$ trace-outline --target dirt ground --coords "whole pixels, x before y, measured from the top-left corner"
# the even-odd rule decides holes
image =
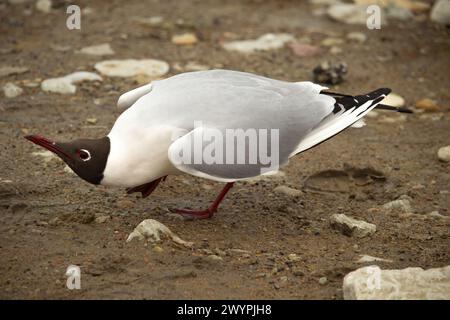
[[[104,77],[101,83],[88,82],[79,85],[75,95],[44,93],[39,87],[24,87],[25,93],[13,99],[0,98],[0,298],[7,299],[106,299],[342,299],[342,281],[347,273],[364,265],[356,262],[362,254],[393,260],[377,263],[381,268],[440,267],[450,264],[450,166],[437,159],[437,149],[450,144],[450,86],[449,31],[426,20],[392,21],[380,30],[371,31],[361,26],[340,23],[312,15],[313,7],[304,1],[76,1],[82,8],[88,6],[93,12],[82,16],[82,29],[69,31],[65,26],[66,16],[64,1],[54,1],[57,7],[49,14],[37,12],[31,4],[16,5],[0,4],[0,66],[25,66],[29,72],[0,78],[0,83],[34,81],[65,75],[77,70],[95,71],[92,65],[103,59],[74,52],[86,46],[109,42],[116,53],[113,58],[154,58],[167,61],[172,67],[169,76],[178,73],[172,66],[191,62],[222,68],[240,70],[292,81],[311,80],[311,70],[322,61],[345,61],[350,69],[346,81],[332,89],[351,94],[364,93],[379,87],[389,87],[405,98],[408,107],[424,97],[434,99],[442,107],[440,112],[410,114],[405,121],[398,120],[397,115],[384,111],[367,119],[368,126],[361,129],[350,129],[317,147],[294,158],[282,169],[285,175],[270,179],[237,183],[212,219],[187,222],[168,213],[170,208],[204,208],[223,185],[190,176],[169,177],[148,199],[126,194],[125,190],[92,186],[66,171],[62,162],[31,155],[42,150],[23,138],[25,134],[37,133],[64,141],[80,137],[100,137],[108,133],[118,114],[115,105],[120,94],[138,85],[134,79]],[[346,41],[337,56],[327,52],[308,58],[299,58],[288,47],[246,56],[224,50],[219,43],[233,32],[235,39],[255,38],[267,32],[289,32],[297,38],[308,37],[315,46],[328,36],[343,38],[350,31],[364,32],[369,38],[363,43]],[[195,242],[190,250],[165,241],[155,246],[140,241],[124,242],[137,223],[150,218],[160,221],[185,240]],[[340,213],[375,224],[378,228],[374,235],[360,239],[343,235],[330,227],[330,215]],[[379,208],[402,195],[411,197],[415,215],[390,214]],[[65,269],[72,263],[81,267],[81,290],[67,290]],[[192,47],[177,46],[170,41],[172,34],[196,32],[199,43]],[[162,27],[141,26],[132,20],[134,16],[163,16],[166,25]],[[302,196],[294,197],[273,192],[280,184],[303,190]],[[448,218],[430,218],[425,215],[435,210]],[[94,218],[106,215],[112,218],[103,223],[96,223]],[[301,258],[290,262],[288,255],[294,253]],[[223,257],[218,261],[208,258],[212,253]],[[87,123],[87,118],[97,118],[97,124]],[[326,283],[318,283],[321,277],[327,277]]]

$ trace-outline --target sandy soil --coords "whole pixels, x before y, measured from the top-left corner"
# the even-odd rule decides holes
[[[313,17],[311,5],[297,1],[202,1],[130,1],[89,1],[94,13],[82,16],[82,31],[70,31],[65,28],[65,7],[61,6],[46,14],[31,11],[30,16],[23,13],[29,5],[2,6],[0,12],[1,66],[12,65],[30,68],[26,73],[0,78],[0,84],[61,76],[77,70],[93,71],[93,64],[102,59],[74,53],[82,47],[109,42],[116,52],[114,58],[155,58],[183,65],[192,61],[210,66],[247,71],[287,80],[310,80],[313,67],[325,60],[348,62],[349,70],[347,80],[333,90],[356,94],[387,86],[405,98],[408,106],[426,97],[436,99],[443,112],[410,115],[402,122],[385,123],[381,119],[395,115],[382,111],[362,129],[350,129],[315,148],[294,158],[284,170],[284,177],[256,182],[237,183],[214,218],[200,221],[184,221],[168,213],[168,209],[182,207],[200,208],[208,205],[222,185],[189,176],[169,177],[147,200],[125,195],[124,190],[92,186],[64,171],[64,165],[55,159],[47,162],[31,153],[42,150],[22,138],[26,133],[38,133],[64,141],[79,137],[98,137],[107,134],[118,114],[115,105],[118,95],[138,85],[133,79],[105,78],[102,83],[85,83],[79,86],[76,94],[66,96],[41,92],[40,87],[26,88],[24,94],[14,99],[0,98],[1,165],[0,174],[0,298],[115,298],[148,299],[235,298],[342,299],[342,282],[345,274],[361,266],[356,261],[362,253],[389,259],[392,263],[378,263],[382,268],[439,267],[450,264],[449,219],[424,217],[432,210],[450,218],[450,165],[437,161],[437,149],[450,143],[449,99],[450,39],[448,30],[426,21],[392,22],[382,30],[370,31],[362,27],[334,22],[325,17]],[[340,55],[326,54],[300,59],[288,48],[245,56],[225,51],[220,45],[226,31],[241,39],[255,37],[268,32],[290,32],[298,38],[309,37],[315,45],[328,36],[344,37],[349,31],[362,31],[369,37],[365,43],[346,42]],[[150,217],[164,223],[182,238],[195,243],[191,250],[163,241],[157,253],[153,245],[138,241],[125,243],[127,236],[139,222]],[[333,213],[341,213],[376,224],[377,232],[372,236],[360,239],[346,236],[330,228],[329,219]],[[374,209],[402,195],[410,195],[416,215],[407,217]],[[69,264],[80,265],[82,273],[82,290],[67,290],[65,272]],[[170,42],[171,35],[195,30],[201,40],[192,48],[176,46]],[[149,28],[135,23],[130,17],[162,15],[169,26]],[[277,194],[273,190],[278,184],[304,190],[300,198]],[[369,167],[386,179],[372,179],[364,177]],[[362,179],[352,179],[352,168],[364,169]],[[95,223],[95,216],[108,215],[112,218],[104,223]],[[221,262],[207,257],[213,253],[223,255]],[[299,261],[289,261],[288,255],[294,253],[300,257]],[[94,126],[85,121],[89,118],[99,119]],[[54,50],[58,47],[69,46],[67,51]],[[325,285],[318,282],[321,277],[327,277]],[[332,175],[326,173],[331,169],[340,171]],[[82,7],[88,5],[88,1],[79,1]],[[229,249],[241,249],[249,252],[236,252]]]

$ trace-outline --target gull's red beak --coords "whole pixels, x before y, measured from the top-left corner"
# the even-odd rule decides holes
[[[26,139],[54,153],[61,158],[66,162],[72,160],[72,157],[66,152],[65,152],[59,144],[44,137],[39,135],[29,135],[24,137],[26,138]]]

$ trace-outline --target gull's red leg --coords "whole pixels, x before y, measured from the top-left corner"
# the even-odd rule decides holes
[[[201,219],[211,218],[217,210],[219,205],[224,198],[228,191],[233,187],[234,183],[235,182],[230,182],[229,184],[228,182],[208,209],[204,210],[197,211],[195,210],[179,209],[175,209],[174,211],[179,214],[186,218]]]

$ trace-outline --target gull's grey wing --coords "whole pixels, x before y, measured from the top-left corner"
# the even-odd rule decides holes
[[[229,134],[224,130],[213,128],[198,127],[173,142],[168,149],[168,157],[171,163],[179,170],[192,175],[220,182],[230,182],[240,180],[265,174],[270,174],[279,170],[279,167],[287,163],[287,158],[282,159],[283,163],[279,163],[279,152],[278,135],[268,131],[266,137],[258,141],[258,133],[253,134],[251,130]]]
[[[229,182],[253,177],[278,171],[280,167],[285,165],[304,137],[327,116],[332,112],[335,99],[318,93],[324,88],[309,82],[295,83],[283,82],[262,77],[234,72],[224,77],[223,73],[205,75],[206,80],[191,87],[184,101],[188,108],[183,114],[183,121],[174,124],[178,127],[183,128],[189,132],[174,141],[169,148],[168,157],[172,164],[181,171],[196,176],[223,182]],[[152,98],[158,99],[157,84]],[[171,87],[171,92],[180,92]],[[172,104],[166,100],[166,106]]]

